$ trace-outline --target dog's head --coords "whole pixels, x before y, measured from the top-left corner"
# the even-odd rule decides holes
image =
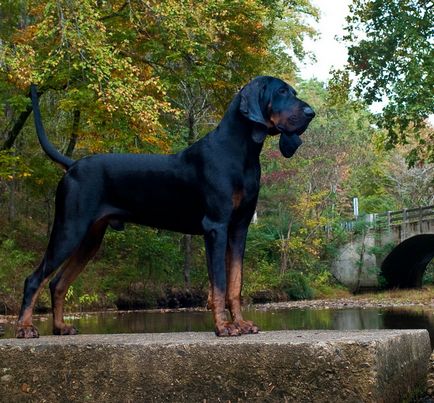
[[[302,142],[299,136],[304,132],[315,115],[313,109],[305,102],[297,98],[297,93],[292,87],[283,81],[273,77],[264,76],[256,78],[249,83],[240,91],[240,112],[254,124],[254,128],[252,132],[252,137],[255,142],[259,143],[263,142],[267,134],[275,135],[281,133],[279,145],[281,152],[287,158],[291,157],[295,152]]]

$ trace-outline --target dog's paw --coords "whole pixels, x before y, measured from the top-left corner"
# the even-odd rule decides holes
[[[215,334],[219,337],[227,337],[240,336],[241,334],[240,330],[233,324],[229,322],[224,322],[221,324],[216,326],[215,330]]]
[[[39,333],[36,327],[32,325],[22,325],[18,324],[16,330],[16,338],[39,338]]]
[[[259,332],[259,328],[252,321],[242,320],[238,320],[233,323],[240,332],[242,334],[256,334]]]
[[[56,335],[75,335],[79,333],[77,329],[73,326],[64,324],[66,325],[64,325],[60,327],[54,327],[53,330],[53,334]]]

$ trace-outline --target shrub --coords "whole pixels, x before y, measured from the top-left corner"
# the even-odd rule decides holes
[[[288,271],[284,276],[281,283],[280,288],[284,291],[288,298],[294,300],[309,299],[313,298],[314,293],[312,289],[309,284],[308,280],[305,276],[298,272],[292,271]]]
[[[12,239],[7,239],[0,243],[0,296],[1,306],[4,306],[4,311],[12,310],[16,310],[17,306],[15,306],[17,302],[16,295],[22,292],[21,288],[26,274],[31,271],[32,265],[34,258],[34,253],[19,249],[18,247]]]

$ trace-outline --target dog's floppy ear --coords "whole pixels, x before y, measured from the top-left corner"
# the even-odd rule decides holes
[[[262,112],[260,104],[264,89],[266,83],[264,79],[257,78],[245,86],[240,92],[241,98],[239,110],[242,114],[251,121],[255,123],[252,135],[253,140],[257,143],[262,143],[267,135],[268,126]]]

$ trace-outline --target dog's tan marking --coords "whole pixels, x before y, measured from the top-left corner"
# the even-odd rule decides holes
[[[66,295],[69,288],[73,282],[84,269],[89,260],[93,258],[100,246],[104,233],[107,224],[107,220],[103,218],[93,224],[86,238],[94,240],[92,244],[83,243],[68,260],[61,269],[58,275],[60,278],[53,293],[53,329],[55,333],[64,334],[63,329],[71,328],[64,323],[63,314],[64,316],[64,304]]]
[[[61,275],[59,282],[57,284],[53,294],[53,330],[61,330],[66,326],[63,319],[65,297],[67,293],[68,289],[71,284],[83,270],[88,260],[77,251],[62,268],[59,274]]]
[[[242,190],[237,190],[233,192],[232,197],[232,204],[234,209],[237,209],[240,205],[243,199],[244,195],[244,191]]]
[[[233,321],[242,319],[241,310],[241,296],[242,276],[242,262],[240,258],[234,258],[230,256],[227,263],[227,301],[228,305],[231,315]]]
[[[48,278],[43,280],[39,287],[32,297],[30,305],[25,309],[22,316],[19,320],[19,325],[25,327],[33,326],[32,325],[32,318],[34,307],[40,293],[48,281]]]

